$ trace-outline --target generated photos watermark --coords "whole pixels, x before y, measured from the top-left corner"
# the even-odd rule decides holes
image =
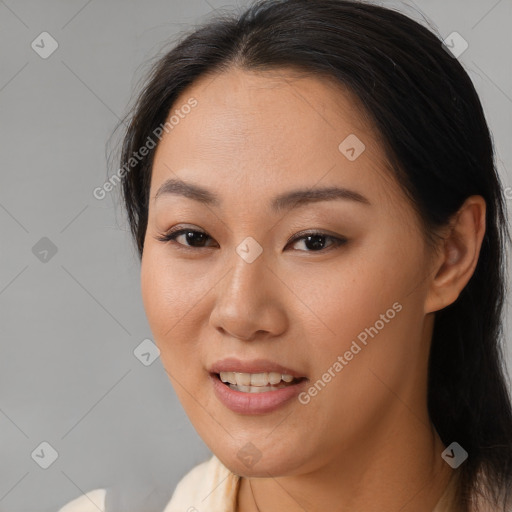
[[[149,154],[150,150],[154,149],[163,136],[164,133],[168,133],[178,125],[192,110],[198,103],[197,99],[191,96],[186,103],[182,105],[179,109],[175,109],[173,114],[169,116],[166,122],[161,124],[153,130],[152,135],[148,136],[145,143],[136,151],[132,153],[132,155],[124,165],[120,168],[100,187],[96,187],[93,191],[93,195],[97,200],[102,200],[106,197],[107,193],[111,192],[117,185],[121,183],[122,178],[144,158]]]
[[[373,326],[366,328],[357,335],[357,340],[353,340],[349,350],[345,351],[343,355],[339,355],[336,360],[318,380],[311,386],[307,390],[302,392],[298,395],[298,399],[301,404],[305,405],[309,404],[312,398],[318,395],[318,393],[324,389],[328,383],[352,361],[355,355],[359,354],[368,343],[370,337],[373,339],[402,309],[402,304],[396,302],[383,314],[381,314],[379,320],[376,321]]]

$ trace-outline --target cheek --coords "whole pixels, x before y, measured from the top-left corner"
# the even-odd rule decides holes
[[[304,272],[295,282],[294,290],[301,290],[297,303],[304,316],[303,326],[307,330],[308,350],[314,362],[312,368],[314,382],[320,380],[329,382],[325,389],[330,388],[332,392],[321,392],[325,400],[335,400],[337,408],[358,409],[357,405],[362,400],[368,404],[388,394],[372,371],[391,382],[399,382],[401,377],[406,378],[408,364],[415,358],[420,357],[422,298],[421,280],[419,276],[419,260],[409,255],[399,253],[394,247],[376,243],[380,250],[354,252],[354,256],[339,259],[334,265],[325,267],[325,271],[310,273]],[[375,392],[375,384],[384,389],[382,395]],[[343,405],[339,400],[340,393],[344,396]],[[344,358],[340,363],[338,356]]]
[[[170,335],[179,328],[179,324],[188,311],[192,310],[194,306],[199,303],[201,292],[197,277],[194,278],[189,268],[177,265],[175,261],[168,255],[165,250],[149,245],[145,250],[141,266],[141,286],[142,298],[147,317],[155,335],[161,339],[167,331]]]
[[[188,268],[177,265],[159,248],[148,247],[144,255],[141,267],[141,290],[144,307],[153,338],[160,351],[161,362],[179,400],[187,413],[193,420],[194,424],[200,424],[205,421],[203,408],[198,405],[198,400],[206,383],[206,375],[199,361],[200,345],[200,333],[201,299],[205,293],[204,284],[201,288],[200,279],[190,274],[190,262]],[[204,399],[199,400],[203,406]]]
[[[403,299],[415,273],[408,261],[399,261],[391,248],[387,248],[381,244],[380,250],[359,249],[351,251],[328,263],[324,262],[318,264],[310,271],[302,269],[289,269],[281,275],[293,293],[290,297],[288,306],[296,305],[289,312],[304,320],[303,326],[308,332],[308,337],[315,340],[315,346],[321,346],[325,349],[317,355],[348,350],[352,340],[378,321],[381,315],[389,311],[389,316],[394,317],[393,304]]]
[[[189,366],[188,362],[193,356],[199,336],[194,330],[199,328],[198,315],[200,315],[201,299],[206,291],[200,286],[200,280],[181,269],[161,250],[148,247],[144,254],[141,266],[141,292],[145,311],[155,342],[160,350],[162,362],[167,370],[175,372],[185,366]]]

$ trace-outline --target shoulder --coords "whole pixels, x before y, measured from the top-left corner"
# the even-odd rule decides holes
[[[178,483],[171,498],[164,507],[163,512],[195,512],[205,510],[212,510],[226,512],[235,512],[236,499],[240,477],[236,475],[226,468],[216,456],[212,456],[211,458],[193,467]],[[113,488],[100,488],[92,490],[69,502],[57,511],[60,512],[96,512],[100,510],[106,512],[119,508],[118,500],[109,499],[110,495],[118,495]]]
[[[214,454],[210,459],[195,466],[181,479],[176,488],[172,497],[163,512],[194,512],[198,510],[213,510],[225,512],[234,512],[240,478],[223,465]]]
[[[96,489],[90,491],[75,499],[69,502],[57,511],[60,512],[98,512],[98,509],[105,510],[105,499],[107,491],[106,489]]]

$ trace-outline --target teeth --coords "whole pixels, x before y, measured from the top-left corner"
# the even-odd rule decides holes
[[[252,379],[250,374],[246,373],[232,373],[234,377],[234,381],[229,381],[233,384],[237,384],[243,386],[247,386],[251,385],[251,381]]]
[[[235,372],[220,372],[220,378],[222,382],[232,384],[237,386],[239,390],[244,391],[252,387],[265,388],[271,385],[277,385],[282,381],[286,383],[291,383],[294,379],[292,375],[273,372],[255,373],[255,374]]]
[[[255,374],[251,374],[250,378],[251,380],[251,386],[263,386],[268,385],[270,377],[270,374],[264,373],[259,373]]]
[[[234,390],[250,393],[259,393],[263,392],[272,391],[279,388],[288,386],[284,382],[280,382],[280,384],[273,386],[242,386],[231,384],[229,384],[229,387]]]
[[[270,372],[268,375],[268,381],[271,385],[275,385],[279,383],[282,379],[282,374],[275,372]],[[252,383],[253,377],[251,377],[251,385]]]

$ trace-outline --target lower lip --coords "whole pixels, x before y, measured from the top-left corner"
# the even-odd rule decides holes
[[[235,412],[243,414],[262,414],[272,412],[283,406],[292,399],[298,395],[308,380],[305,379],[294,384],[276,390],[256,393],[243,392],[231,389],[228,385],[224,384],[215,374],[210,374],[214,390],[217,397],[226,407]]]

